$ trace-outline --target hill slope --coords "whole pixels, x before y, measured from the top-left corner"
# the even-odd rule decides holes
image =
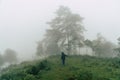
[[[86,56],[69,56],[66,60],[66,64],[64,67],[61,63],[60,56],[53,56],[41,61],[40,60],[29,62],[24,62],[18,65],[12,65],[9,67],[3,70],[0,77],[0,80],[120,80],[120,59],[115,58],[113,59],[98,58]]]

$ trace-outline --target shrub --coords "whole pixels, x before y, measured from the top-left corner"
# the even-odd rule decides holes
[[[27,72],[28,74],[37,75],[40,71],[45,70],[49,70],[51,68],[49,68],[47,60],[45,60],[41,62],[36,65],[31,66],[30,70],[29,68]]]
[[[34,75],[32,75],[28,74],[24,79],[25,80],[37,80]]]
[[[90,72],[86,72],[88,71],[84,72],[81,72],[78,77],[78,80],[92,80],[93,78],[93,74]]]

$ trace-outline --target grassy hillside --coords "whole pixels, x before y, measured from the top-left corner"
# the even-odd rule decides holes
[[[60,56],[53,56],[41,61],[40,60],[29,62],[24,62],[18,65],[12,65],[9,67],[3,70],[0,77],[0,80],[120,80],[120,59],[115,58],[113,59],[98,58],[86,56],[71,56],[67,57],[66,61],[66,65],[64,67],[61,63]]]

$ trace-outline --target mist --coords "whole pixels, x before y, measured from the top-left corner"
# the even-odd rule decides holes
[[[112,80],[120,79],[119,75],[120,67],[120,28],[120,0],[49,0],[51,1],[45,0],[0,0],[0,80],[59,80],[57,79],[64,80]]]
[[[119,9],[120,7],[119,5],[120,1],[116,0],[104,0],[98,1],[94,0],[88,1],[90,0],[81,0],[77,1],[71,0],[67,1],[63,0],[50,0],[52,1],[44,0],[35,0],[37,1],[29,0],[19,0],[21,1],[13,0],[1,0],[0,7],[0,50],[1,54],[4,54],[4,51],[8,48],[10,48],[16,51],[20,60],[25,60],[35,58],[37,43],[38,42],[44,38],[44,35],[46,31],[49,27],[50,26],[45,23],[48,22],[55,17],[54,12],[58,9],[61,4],[70,8],[72,12],[77,13],[84,18],[83,22],[86,29],[85,35],[87,39],[94,40],[96,36],[96,34],[100,32],[103,35],[110,41],[114,43],[115,44],[117,44],[117,38],[119,37],[120,31],[119,33],[120,19],[120,13]]]

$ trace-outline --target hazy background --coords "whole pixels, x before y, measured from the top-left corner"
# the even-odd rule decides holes
[[[84,25],[87,31],[85,32],[86,38],[90,39],[94,39],[95,38],[97,33],[102,33],[102,35],[106,37],[109,40],[117,44],[117,40],[115,40],[119,37],[120,31],[119,32],[120,28],[120,1],[118,0],[49,0],[51,1],[45,0],[1,0],[0,3],[0,52],[3,53],[6,48],[10,48],[18,52],[21,59],[22,58],[27,58],[29,57],[24,55],[28,54],[34,56],[34,54],[36,50],[36,46],[37,46],[36,42],[42,39],[45,32],[45,29],[49,28],[47,24],[46,26],[46,22],[50,21],[55,15],[54,16],[54,12],[58,9],[60,5],[64,5],[69,7],[72,11],[79,14],[83,17],[84,17]]]

